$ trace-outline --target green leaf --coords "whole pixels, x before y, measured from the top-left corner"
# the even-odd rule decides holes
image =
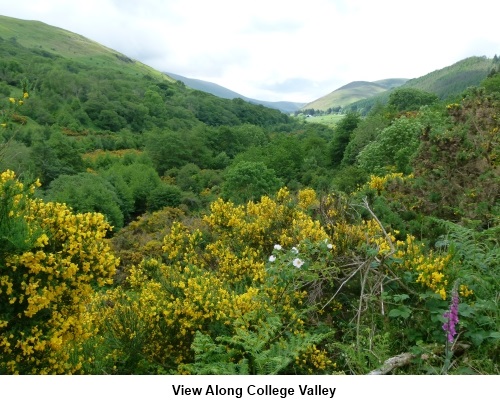
[[[469,305],[465,303],[461,303],[460,305],[459,303],[459,315],[465,317],[469,317],[473,315],[474,313],[474,309]]]
[[[406,294],[397,294],[399,295],[394,295],[393,299],[395,303],[396,302],[402,302],[410,297]]]
[[[500,339],[500,332],[496,332],[496,331],[494,332],[490,332],[489,336],[487,337],[495,339]]]
[[[400,306],[400,307],[392,309],[389,313],[389,317],[396,318],[400,317],[406,319],[411,315],[411,309],[405,306]]]
[[[471,333],[469,336],[473,344],[477,346],[481,345],[485,338],[489,337],[488,336],[486,331],[478,331],[480,332]]]

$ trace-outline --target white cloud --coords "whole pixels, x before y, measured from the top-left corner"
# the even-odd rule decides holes
[[[189,77],[212,81],[248,97],[265,100],[312,101],[354,80],[376,80],[393,77],[417,77],[454,63],[467,56],[484,55],[491,57],[500,51],[500,38],[497,33],[497,14],[489,0],[476,0],[473,5],[455,1],[423,0],[416,2],[384,0],[311,0],[307,2],[292,0],[256,0],[244,2],[228,0],[87,0],[83,3],[60,0],[23,0],[2,5],[2,14],[17,18],[38,20],[78,33],[163,71],[168,71]]]

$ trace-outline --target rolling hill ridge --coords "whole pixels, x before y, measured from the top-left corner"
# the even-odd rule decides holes
[[[262,105],[271,108],[280,110],[281,112],[288,113],[294,112],[303,107],[305,103],[300,103],[284,101],[275,102],[265,101],[249,98],[231,90],[212,82],[205,81],[198,79],[190,78],[173,73],[166,72],[164,73],[176,80],[180,81],[190,88],[206,92],[222,98],[231,99],[240,98],[245,101],[255,104]]]
[[[373,82],[363,81],[357,81],[351,82],[316,100],[305,105],[302,109],[303,110],[311,109],[325,111],[331,108],[344,107],[357,101],[368,98],[392,88],[399,86],[406,82],[407,79],[387,79]]]

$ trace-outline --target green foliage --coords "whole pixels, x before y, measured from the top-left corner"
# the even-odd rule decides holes
[[[350,112],[343,118],[338,123],[335,128],[334,136],[329,147],[330,151],[331,165],[334,167],[339,167],[343,159],[345,150],[349,142],[354,131],[361,121],[359,114]]]
[[[25,176],[34,173],[35,169],[32,161],[30,158],[30,149],[22,143],[15,140],[12,140],[1,146],[0,167],[0,172],[9,169],[13,170],[21,176]]]
[[[438,97],[434,94],[413,88],[400,88],[392,91],[389,97],[388,104],[388,108],[394,108],[396,112],[414,111],[423,106],[430,105],[438,101]]]
[[[302,143],[297,137],[290,134],[279,133],[272,137],[271,142],[264,148],[265,150],[263,159],[266,166],[274,171],[279,178],[286,184],[299,177],[302,165],[305,157],[303,152]]]
[[[379,331],[375,331],[367,327],[362,330],[359,345],[357,345],[346,337],[345,342],[337,341],[329,344],[331,351],[337,353],[337,367],[344,370],[345,374],[356,375],[361,375],[366,374],[380,366],[382,360],[389,358],[391,351],[391,337],[389,333],[383,333]]]
[[[123,204],[120,200],[112,184],[103,178],[94,174],[88,173],[81,173],[74,175],[61,175],[51,183],[45,194],[45,198],[49,201],[54,201],[68,204],[70,206],[78,212],[84,213],[89,212],[99,212],[105,215],[110,224],[117,229],[121,228],[124,224],[124,216],[120,208]]]
[[[460,104],[455,103],[447,105],[448,120],[429,120],[421,140],[418,152],[413,163],[415,174],[419,179],[413,193],[426,202],[421,204],[422,212],[443,218],[468,223],[472,226],[488,227],[498,223],[499,207],[498,197],[500,186],[498,172],[500,145],[498,128],[500,127],[498,110],[500,105],[499,99],[487,94],[481,89],[471,89]],[[434,129],[431,121],[438,122]]]
[[[208,138],[208,145],[215,155],[223,152],[232,159],[239,153],[253,146],[263,146],[269,142],[269,138],[262,128],[255,125],[244,124],[242,125],[233,127],[223,126],[211,131],[207,134]]]
[[[500,227],[496,226],[482,231],[476,231],[454,223],[434,218],[434,220],[438,225],[446,230],[446,234],[441,237],[438,244],[447,248],[453,253],[463,272],[460,276],[467,284],[476,286],[483,294],[492,296],[500,286],[500,281],[498,278],[498,272],[500,268]],[[482,277],[477,278],[478,274]]]
[[[84,171],[84,167],[83,160],[75,142],[59,132],[53,132],[48,129],[38,132],[35,136],[31,149],[31,160],[35,168],[35,174],[46,187],[55,179],[61,175],[72,175]]]
[[[261,196],[271,194],[277,191],[281,184],[273,169],[266,168],[266,165],[260,162],[240,162],[227,170],[221,192],[223,197],[231,200],[236,203],[243,203],[249,201],[257,201]]]
[[[148,205],[148,198],[152,192],[162,185],[162,181],[153,167],[148,164],[137,161],[127,165],[123,164],[116,164],[110,167],[105,173],[106,176],[117,176],[122,178],[130,191],[133,201],[133,214],[137,215],[145,212]],[[127,193],[124,190],[122,194]]]
[[[364,119],[359,122],[357,126],[352,132],[349,142],[345,148],[342,160],[342,167],[355,164],[356,158],[363,148],[376,139],[379,133],[389,125],[390,121],[384,111],[382,106],[380,105],[374,107],[369,115]]]
[[[279,317],[268,317],[261,321],[254,319],[251,324],[259,323],[253,330],[237,329],[235,334],[229,337],[225,336],[217,337],[215,341],[197,330],[192,346],[195,356],[195,362],[184,366],[186,370],[192,374],[233,375],[274,375],[293,370],[292,364],[312,346],[318,344],[332,333],[296,336],[279,337],[283,326],[280,321]]]
[[[162,184],[156,188],[148,195],[147,202],[147,206],[149,211],[155,211],[160,209],[166,206],[174,207],[178,206],[181,202],[182,192],[176,185]]]
[[[331,184],[334,189],[342,192],[349,193],[353,193],[368,180],[368,176],[366,172],[361,168],[357,166],[347,166],[337,171],[333,179]]]
[[[409,80],[403,86],[417,89],[435,94],[442,100],[449,99],[455,97],[470,87],[479,85],[487,76],[495,62],[485,56],[481,57],[473,56],[459,61],[452,65],[429,73],[419,78]]]
[[[411,172],[411,168],[410,163],[414,154],[418,147],[422,128],[420,123],[412,119],[403,116],[395,121],[388,127],[381,131],[375,140],[364,147],[358,156],[358,164],[366,171],[372,173],[384,173],[386,167],[395,166],[397,172],[402,172],[407,174]]]
[[[124,220],[124,223],[128,222],[131,216],[134,211],[134,197],[133,193],[131,189],[128,185],[123,177],[118,173],[111,171],[101,173],[99,177],[101,177],[106,181],[110,183],[112,187],[112,191],[115,192],[118,199],[118,204]]]
[[[185,130],[187,131],[157,131],[146,134],[145,147],[146,152],[151,158],[158,173],[162,175],[171,168],[183,166],[188,163],[193,163],[205,168],[209,164],[210,158],[210,152],[206,144],[206,140],[203,133]]]
[[[484,80],[481,84],[481,88],[482,86],[488,94],[499,93],[500,91],[500,73],[497,69],[497,71]]]
[[[440,238],[437,244],[448,250],[453,256],[457,279],[472,289],[473,294],[462,294],[458,308],[459,322],[459,335],[457,339],[472,346],[471,355],[489,358],[496,365],[500,359],[500,336],[498,332],[500,325],[500,312],[498,302],[500,258],[500,230],[498,226],[482,231],[475,231],[451,222],[435,219],[436,223],[448,232]],[[462,367],[474,368],[473,362],[465,358]],[[459,366],[455,366],[454,370],[460,370]]]

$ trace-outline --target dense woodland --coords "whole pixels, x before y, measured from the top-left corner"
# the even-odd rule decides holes
[[[366,115],[351,110],[332,129],[237,99],[227,100],[187,88],[183,83],[138,68],[138,63],[111,51],[104,57],[65,56],[56,50],[27,46],[13,36],[0,39],[0,374],[369,374],[499,374],[500,180],[500,75],[495,57],[488,77],[452,98],[413,88],[396,88],[384,103],[374,104]]]

